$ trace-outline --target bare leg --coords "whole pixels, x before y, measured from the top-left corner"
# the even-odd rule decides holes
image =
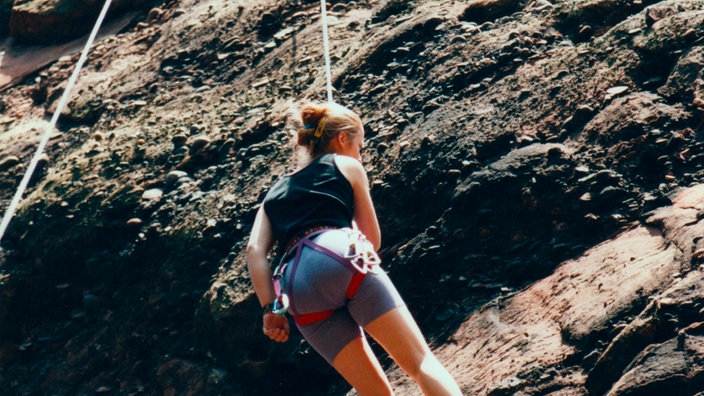
[[[365,337],[358,337],[345,346],[338,354],[333,361],[333,366],[357,391],[361,396],[370,395],[392,395],[393,393],[390,385],[376,357],[370,347]]]
[[[421,388],[425,395],[437,396],[442,395],[462,396],[461,390],[454,379],[445,368],[437,359],[429,348],[422,334],[415,321],[406,307],[402,306],[384,314],[367,325],[365,329],[390,355],[394,360]]]

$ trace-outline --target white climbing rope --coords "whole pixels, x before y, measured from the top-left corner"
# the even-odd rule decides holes
[[[330,59],[329,47],[328,32],[327,14],[326,7],[326,0],[321,0],[321,22],[322,26],[323,40],[325,59],[325,66],[327,85],[327,98],[329,103],[334,103],[332,92],[331,60]]]
[[[105,17],[112,0],[106,0],[95,24],[82,51],[81,55],[70,78],[48,126],[45,131],[41,140],[24,176],[21,181],[16,192],[7,209],[0,224],[0,241],[1,241],[8,226],[13,217],[25,191],[52,132],[65,105],[68,100],[69,95],[87,58],[88,52],[94,41]]]

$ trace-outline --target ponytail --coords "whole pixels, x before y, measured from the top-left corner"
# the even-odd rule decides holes
[[[302,128],[298,130],[298,145],[308,148],[313,155],[318,150],[314,150],[317,148],[325,148],[333,136],[325,133],[328,115],[328,107],[314,104],[306,104],[301,110],[300,114],[301,116]]]

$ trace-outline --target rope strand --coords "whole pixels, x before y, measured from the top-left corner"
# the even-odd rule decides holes
[[[84,47],[80,57],[70,78],[49,124],[46,129],[42,138],[24,176],[21,181],[15,194],[0,224],[0,242],[1,242],[5,232],[17,209],[45,147],[62,111],[68,100],[69,95],[87,58],[88,52],[94,41],[110,6],[111,0],[106,0],[103,7]]]
[[[334,103],[332,92],[331,60],[330,59],[329,49],[328,30],[327,16],[326,5],[326,0],[321,0],[321,20],[322,26],[323,40],[325,59],[325,66],[327,85],[327,98],[329,103]]]

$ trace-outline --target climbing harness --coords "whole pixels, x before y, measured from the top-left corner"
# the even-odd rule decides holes
[[[112,0],[106,0],[95,24],[84,47],[73,72],[68,81],[61,98],[46,129],[34,155],[30,162],[14,196],[0,223],[0,242],[10,222],[13,217],[40,159],[45,147],[48,142],[52,132],[64,107],[68,100],[69,95],[87,58],[89,50],[95,39],[106,15],[109,7]]]
[[[378,269],[381,262],[371,243],[366,239],[362,233],[354,229],[350,245],[347,258],[349,258],[350,262],[357,271],[363,274],[370,272],[375,273]]]
[[[326,0],[321,0],[321,23],[322,27],[323,39],[325,61],[325,65],[327,88],[327,98],[329,103],[334,103],[332,92],[331,62],[330,57],[329,51],[328,28],[327,14],[326,7]]]
[[[366,275],[370,273],[378,273],[380,260],[372,245],[359,230],[346,229],[349,239],[348,253],[344,256],[340,255],[333,251],[312,241],[311,239],[330,229],[320,229],[306,234],[294,243],[284,256],[281,262],[275,270],[272,278],[276,297],[272,311],[280,315],[290,312],[296,323],[301,326],[315,323],[329,318],[336,310],[327,310],[302,314],[297,312],[289,297],[303,248],[307,247],[324,254],[350,270],[353,274],[345,293],[345,298],[350,301],[355,295]],[[285,274],[289,261],[292,266],[289,279],[285,281]],[[289,259],[294,255],[292,263]]]

